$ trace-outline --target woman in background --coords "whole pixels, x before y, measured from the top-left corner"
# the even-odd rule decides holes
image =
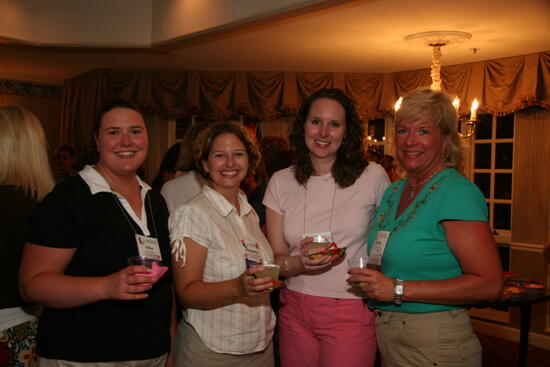
[[[376,343],[374,328],[374,314],[370,311],[360,295],[350,292],[347,282],[348,263],[336,255],[314,259],[309,256],[308,245],[315,233],[326,232],[338,247],[346,249],[346,257],[366,256],[366,241],[376,209],[389,182],[386,172],[377,163],[369,163],[365,160],[362,141],[363,131],[353,102],[340,89],[320,89],[304,101],[290,130],[289,139],[295,153],[295,165],[275,173],[270,181],[263,201],[266,207],[267,234],[283,277],[287,277],[287,288],[280,291],[279,328],[281,365],[287,367],[310,367],[325,366],[362,367],[375,365]]]
[[[178,159],[175,166],[176,170],[175,178],[165,183],[162,187],[161,192],[167,204],[170,214],[172,214],[178,206],[187,202],[195,196],[200,193],[202,187],[206,182],[197,171],[196,163],[193,153],[193,145],[201,132],[210,125],[208,122],[201,122],[188,127],[180,147]]]
[[[47,157],[46,140],[43,129],[39,121],[31,112],[16,106],[0,107],[0,366],[25,367],[33,365],[37,362],[36,341],[37,319],[30,305],[21,298],[18,288],[18,276],[29,217],[35,207],[53,187],[54,182]]]
[[[239,188],[242,181],[259,162],[259,154],[242,126],[234,123],[219,123],[213,125],[201,133],[194,145],[195,161],[200,163],[197,168],[199,173],[208,184],[202,187],[201,192],[187,203],[179,206],[170,218],[170,227],[173,252],[174,286],[176,295],[184,308],[183,317],[178,326],[176,346],[176,366],[269,367],[274,365],[272,337],[275,324],[275,317],[269,303],[269,289],[273,286],[271,277],[254,277],[256,272],[266,270],[261,265],[248,268],[246,260],[261,263],[273,263],[273,253],[259,226],[258,217]]]
[[[160,193],[154,191],[135,174],[148,153],[148,136],[143,118],[133,105],[119,99],[104,106],[94,128],[94,135],[100,159],[94,166],[87,166],[75,176],[58,185],[39,205],[33,215],[21,265],[20,284],[22,295],[28,300],[43,304],[45,308],[40,320],[37,343],[40,367],[61,367],[93,363],[105,367],[160,367],[165,365],[170,347],[170,327],[172,305],[171,277],[144,266],[129,265],[128,257],[139,255],[160,260],[169,265],[170,253],[168,227],[168,211]]]
[[[481,367],[481,347],[472,329],[466,305],[480,301],[500,298],[502,292],[503,278],[499,256],[487,218],[487,204],[478,187],[457,171],[462,162],[460,139],[455,128],[457,116],[450,98],[443,93],[426,89],[414,90],[404,98],[395,120],[397,157],[408,178],[393,183],[386,191],[376,216],[374,228],[369,237],[369,254],[381,254],[381,272],[369,269],[351,269],[349,282],[360,282],[369,299],[369,306],[376,310],[376,329],[383,365],[395,367],[432,366]]]
[[[54,165],[53,172],[55,180],[59,183],[66,179],[68,177],[76,175],[78,173],[75,169],[76,157],[74,149],[68,145],[62,145],[55,150],[54,155]]]

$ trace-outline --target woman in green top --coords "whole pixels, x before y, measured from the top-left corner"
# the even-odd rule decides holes
[[[369,305],[376,309],[376,327],[378,343],[384,366],[481,366],[481,347],[472,329],[465,305],[483,300],[498,298],[502,291],[502,271],[499,257],[487,218],[487,208],[484,197],[477,187],[457,171],[462,162],[460,140],[455,129],[456,113],[449,97],[440,92],[424,89],[414,91],[405,97],[396,117],[396,146],[398,158],[408,177],[394,183],[386,190],[376,216],[374,228],[369,237],[370,261],[381,266],[381,272],[370,269],[351,269],[349,282],[360,282],[369,299]]]

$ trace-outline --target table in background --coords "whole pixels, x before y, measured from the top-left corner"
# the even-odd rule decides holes
[[[527,294],[527,293],[521,295],[515,295],[511,298],[498,301],[483,302],[472,306],[478,308],[507,306],[508,307],[519,307],[521,316],[520,321],[520,335],[518,359],[518,367],[525,367],[526,363],[531,316],[532,304],[543,303],[550,300],[550,293]]]

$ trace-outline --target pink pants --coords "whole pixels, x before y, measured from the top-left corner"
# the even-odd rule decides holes
[[[279,332],[281,365],[285,367],[370,367],[374,366],[377,349],[374,320],[374,314],[361,299],[345,299],[311,296],[285,289],[281,292],[280,299],[279,322]]]

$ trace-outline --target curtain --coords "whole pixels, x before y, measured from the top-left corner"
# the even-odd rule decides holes
[[[146,182],[151,184],[157,173],[166,152],[176,141],[175,136],[175,120],[166,120],[154,115],[144,114],[144,118],[149,137],[148,153],[147,157],[142,166]]]
[[[169,119],[195,114],[207,119],[218,119],[242,115],[262,121],[269,121],[295,114],[304,98],[319,88],[337,87],[342,89],[357,102],[359,113],[362,119],[380,118],[392,113],[394,103],[399,97],[418,87],[427,87],[431,84],[430,69],[381,74],[353,73],[242,72],[220,71],[148,71],[94,70],[66,82],[63,95],[62,133],[67,141],[84,141],[90,134],[94,114],[106,100],[116,97],[125,98],[135,103],[145,112]],[[550,52],[539,53],[461,65],[442,67],[442,89],[452,95],[457,95],[462,101],[460,113],[467,114],[470,102],[476,97],[480,103],[480,109],[497,115],[508,114],[530,106],[539,106],[550,109]]]
[[[0,79],[0,106],[17,105],[31,111],[42,123],[46,136],[50,152],[66,142],[60,140],[60,111],[61,93],[62,89],[61,86],[46,85],[42,84],[4,79]]]

